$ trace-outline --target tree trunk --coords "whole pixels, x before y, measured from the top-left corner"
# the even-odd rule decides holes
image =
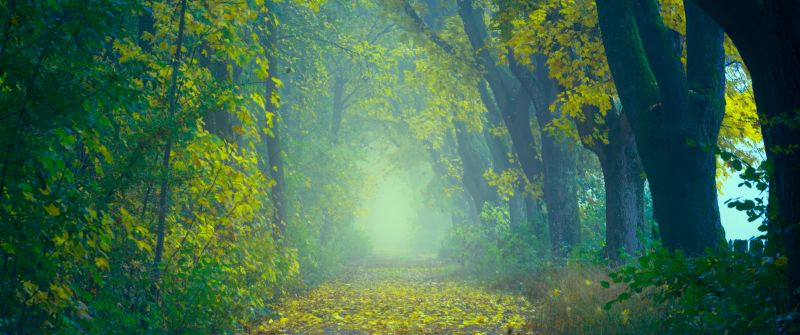
[[[509,208],[509,224],[511,228],[520,227],[528,223],[526,208],[525,197],[521,192],[524,190],[518,189],[512,197],[507,201]]]
[[[644,182],[643,173],[632,131],[622,115],[616,122],[609,124],[609,143],[602,146],[603,154],[599,156],[604,180],[606,197],[605,201],[606,209],[606,253],[612,266],[620,265],[622,261],[620,252],[635,256],[642,251],[643,247],[640,239],[645,220],[644,215]]]
[[[550,228],[551,242],[554,256],[561,258],[565,256],[571,246],[578,242],[580,233],[580,225],[575,180],[576,154],[552,136],[543,132],[542,139],[542,156],[540,161],[530,127],[529,107],[532,102],[537,112],[537,119],[542,129],[552,118],[549,112],[549,104],[555,99],[555,92],[542,93],[542,87],[538,90],[528,90],[523,87],[516,89],[516,93],[511,93],[521,79],[518,72],[516,80],[500,67],[487,48],[489,41],[488,31],[483,20],[483,12],[475,8],[472,0],[458,0],[459,13],[471,44],[476,53],[476,62],[484,67],[486,79],[503,114],[503,118],[511,136],[513,144],[524,172],[531,182],[535,182],[544,171],[544,196]],[[526,76],[533,75],[527,71]]]
[[[477,212],[481,212],[484,204],[488,202],[494,202],[498,199],[496,193],[487,183],[482,174],[489,168],[489,163],[487,159],[488,153],[481,145],[481,141],[474,134],[470,134],[462,122],[455,121],[456,144],[463,167],[462,183],[473,200],[473,203]]]
[[[139,28],[138,44],[142,50],[143,53],[148,53],[151,49],[150,41],[146,40],[144,33],[152,34],[154,31],[154,19],[151,12],[147,11],[138,16],[138,30]],[[152,1],[147,1],[147,7],[152,9]]]
[[[570,249],[580,241],[580,221],[577,200],[577,187],[576,183],[577,163],[575,148],[569,148],[568,143],[561,141],[544,129],[552,118],[549,108],[542,111],[537,109],[537,118],[542,134],[542,164],[544,168],[543,179],[543,197],[546,204],[553,256],[557,258],[563,258],[568,256]]]
[[[275,183],[271,190],[271,197],[274,208],[274,214],[273,218],[281,238],[285,237],[286,222],[285,197],[285,191],[284,166],[281,150],[280,126],[279,128],[280,116],[278,107],[268,103],[265,107],[266,110],[275,114],[273,127],[270,130],[271,134],[266,134],[262,136],[267,145],[267,153],[269,164],[269,174],[271,178]],[[270,96],[275,89],[275,85],[270,76],[266,81],[265,90]]]
[[[213,106],[203,116],[204,122],[209,132],[229,142],[233,141],[234,137],[231,121],[231,114],[225,109],[226,105]],[[228,64],[224,61],[213,58],[213,51],[204,46],[207,56],[201,56],[201,65],[208,68],[217,84],[222,89],[233,82],[233,78],[228,71]]]
[[[162,178],[159,197],[159,209],[157,223],[157,229],[156,244],[154,253],[153,270],[154,282],[158,282],[160,278],[160,266],[162,259],[166,229],[166,216],[169,210],[169,193],[170,159],[173,143],[173,139],[171,135],[167,135],[162,162]],[[177,83],[182,55],[182,49],[184,34],[186,9],[187,5],[186,0],[182,0],[180,4],[179,23],[175,54],[173,58],[171,67],[172,71],[171,76],[167,99],[169,100],[168,112],[170,117],[174,117],[177,109],[178,99],[178,87]]]
[[[719,216],[715,175],[716,167],[713,151],[704,150],[698,145],[689,145],[689,140],[704,145],[715,145],[724,106],[724,90],[722,36],[720,30],[687,11],[687,37],[696,41],[687,41],[687,67],[692,74],[686,75],[658,12],[656,3],[651,0],[641,0],[633,7],[630,1],[597,0],[598,15],[608,61],[627,116],[635,135],[640,157],[651,187],[655,216],[664,246],[672,250],[681,250],[688,255],[701,255],[706,248],[717,246],[722,239],[722,229]]]
[[[521,90],[527,91],[529,96],[537,96],[534,100],[534,106],[541,135],[542,149],[542,164],[544,169],[543,180],[543,191],[544,199],[547,209],[553,255],[558,258],[563,258],[567,256],[572,246],[576,245],[580,239],[580,220],[578,207],[576,177],[577,171],[577,155],[573,146],[565,139],[560,139],[554,134],[547,130],[555,116],[550,110],[550,103],[556,100],[557,88],[556,83],[547,76],[547,67],[543,57],[534,57],[538,70],[535,74],[519,66],[512,66],[513,72],[521,83]]]
[[[524,199],[525,204],[526,216],[534,234],[537,239],[546,239],[550,236],[546,222],[546,218],[538,201],[530,196],[526,196]]]
[[[265,80],[264,93],[264,106],[265,113],[273,113],[273,125],[271,128],[265,124],[264,128],[269,128],[269,133],[261,132],[262,140],[266,143],[269,175],[275,183],[271,190],[270,195],[274,207],[273,218],[273,222],[277,230],[278,238],[285,241],[286,225],[286,188],[284,176],[284,166],[282,154],[281,134],[279,124],[281,121],[279,106],[273,103],[272,94],[277,94],[276,89],[276,84],[273,78],[276,74],[271,72]],[[275,35],[276,24],[271,17],[267,23],[267,32],[268,36],[264,36],[265,42],[265,49],[267,60],[272,72],[277,68],[277,60],[275,56],[276,50],[273,39]]]
[[[800,107],[800,32],[800,4],[795,1],[754,1],[734,0],[723,2],[707,0],[694,0],[686,4],[695,3],[722,26],[736,45],[751,75],[756,102],[761,121],[767,156],[772,165],[773,173],[770,183],[770,204],[769,225],[780,227],[785,253],[788,257],[789,286],[793,306],[800,306],[800,208],[797,204],[800,191],[800,154],[796,148],[800,142],[800,123],[797,118]]]
[[[484,137],[492,155],[493,161],[493,167],[495,171],[503,171],[513,168],[508,158],[510,150],[507,144],[510,140],[496,136],[489,131],[489,128],[504,127],[502,119],[502,114],[496,104],[487,88],[485,83],[482,81],[478,84],[478,88],[482,101],[487,109],[487,119],[488,123],[483,132]],[[508,200],[510,226],[515,227],[526,224],[527,220],[527,214],[525,210],[524,191],[526,180],[522,180],[516,190],[514,195]],[[515,164],[514,168],[518,168]]]

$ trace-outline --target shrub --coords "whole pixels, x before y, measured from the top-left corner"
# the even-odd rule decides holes
[[[672,253],[660,247],[653,252],[640,258],[637,266],[628,266],[610,274],[613,283],[624,283],[628,287],[605,307],[612,308],[616,303],[626,301],[637,295],[641,295],[666,308],[666,314],[661,327],[672,333],[794,333],[800,330],[795,324],[798,317],[797,311],[787,309],[786,262],[785,256],[773,257],[749,253],[738,253],[725,250],[708,252],[704,257],[688,258],[678,252]],[[603,286],[610,286],[609,282],[604,282]]]

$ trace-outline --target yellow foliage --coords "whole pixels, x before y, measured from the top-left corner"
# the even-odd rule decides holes
[[[54,204],[52,203],[44,207],[45,211],[51,216],[59,216],[61,213],[60,209]]]
[[[275,320],[269,320],[260,326],[260,330],[268,334],[290,333],[317,334],[362,332],[372,334],[530,334],[529,319],[535,309],[524,297],[509,294],[489,292],[474,285],[445,278],[440,267],[412,265],[400,267],[358,267],[352,269],[338,280],[323,284],[305,295],[289,299],[277,306],[279,317]]]
[[[490,169],[484,172],[484,177],[489,185],[497,188],[497,193],[506,201],[515,195],[515,191],[518,187],[519,183],[525,182],[525,178],[521,170],[516,168],[501,171],[498,175],[494,170]]]
[[[548,0],[540,3],[538,8],[530,13],[527,18],[512,21],[514,28],[510,37],[505,43],[514,51],[514,57],[523,64],[535,54],[547,55],[547,69],[534,69],[540,71],[548,70],[548,76],[556,81],[563,88],[549,109],[557,114],[548,130],[560,135],[578,139],[578,134],[571,120],[585,120],[583,108],[589,106],[596,107],[602,116],[612,108],[611,99],[616,93],[607,62],[597,22],[596,8],[593,1],[561,0]],[[604,140],[605,134],[598,132],[586,140]]]

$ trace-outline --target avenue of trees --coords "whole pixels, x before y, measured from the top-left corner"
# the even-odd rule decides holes
[[[364,178],[364,165],[376,151],[396,171],[430,168],[435,178],[423,188],[426,203],[453,218],[439,252],[441,258],[485,279],[530,278],[577,263],[601,264],[612,273],[602,286],[621,285],[626,289],[607,308],[639,295],[669,308],[673,329],[698,332],[730,329],[792,333],[800,310],[800,3],[790,0],[355,0],[148,0],[144,1],[0,0],[0,251],[0,334],[236,333],[271,314],[271,303],[332,277],[345,263],[369,255],[370,239],[356,220],[374,182]],[[761,192],[758,198],[727,201],[761,227],[751,252],[731,252],[719,215],[720,183],[727,178],[741,178],[741,186]]]

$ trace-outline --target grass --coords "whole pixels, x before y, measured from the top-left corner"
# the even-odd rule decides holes
[[[621,294],[624,287],[612,284],[609,288],[602,288],[600,281],[608,281],[608,268],[600,265],[570,264],[563,267],[550,266],[542,271],[540,275],[527,278],[521,282],[526,296],[538,306],[534,315],[533,323],[536,333],[547,334],[653,334],[658,333],[658,321],[664,317],[662,309],[651,302],[635,296],[621,304],[614,304],[610,310],[604,310],[604,304]]]

